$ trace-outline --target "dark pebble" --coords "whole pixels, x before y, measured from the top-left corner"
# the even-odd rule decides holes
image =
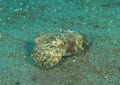
[[[20,85],[20,82],[15,82],[15,85]]]

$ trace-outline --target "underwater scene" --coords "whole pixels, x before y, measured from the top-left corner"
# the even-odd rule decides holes
[[[120,85],[120,0],[0,0],[0,85]]]

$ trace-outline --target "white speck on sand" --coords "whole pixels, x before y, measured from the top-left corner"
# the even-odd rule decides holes
[[[73,62],[75,62],[77,61],[73,59]]]

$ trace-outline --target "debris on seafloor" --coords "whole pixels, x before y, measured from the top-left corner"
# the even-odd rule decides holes
[[[60,61],[63,56],[67,56],[75,54],[80,52],[84,50],[85,45],[88,45],[88,41],[87,43],[86,40],[83,39],[82,35],[79,35],[81,34],[73,31],[52,31],[50,32],[45,33],[38,35],[35,39],[35,46],[33,50],[32,55],[31,55],[33,60],[43,68],[46,69],[48,69],[54,66]]]

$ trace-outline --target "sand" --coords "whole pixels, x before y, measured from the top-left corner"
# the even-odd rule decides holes
[[[107,0],[68,0],[24,0],[20,1],[10,0],[0,0],[0,85],[120,85],[120,1],[118,0],[111,1]],[[46,32],[50,30],[70,30],[80,32],[84,36],[88,38],[90,42],[89,48],[83,52],[79,54],[67,57],[66,57],[57,65],[53,68],[46,70],[40,69],[36,64],[31,58],[31,53],[34,46],[34,38],[42,32]]]

